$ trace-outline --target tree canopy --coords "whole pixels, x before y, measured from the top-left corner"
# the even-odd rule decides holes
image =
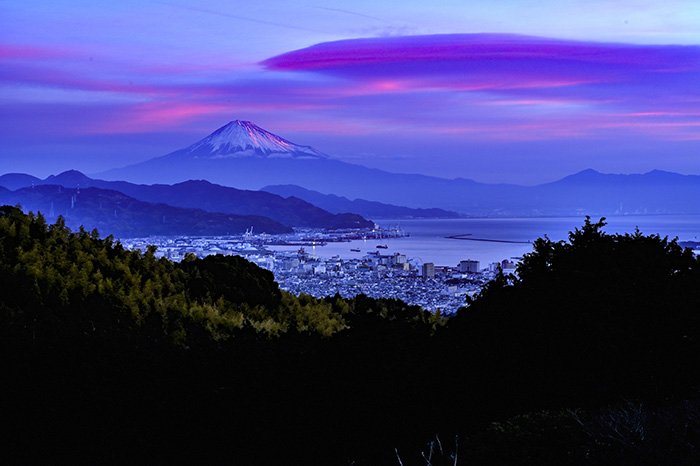
[[[535,399],[559,400],[578,396],[588,398],[613,396],[622,393],[659,393],[671,387],[694,386],[698,383],[696,371],[688,371],[688,367],[696,362],[700,343],[700,267],[691,250],[681,248],[676,240],[641,233],[609,234],[604,232],[605,218],[595,223],[586,217],[585,224],[569,233],[568,241],[553,241],[545,237],[534,241],[532,252],[526,254],[517,267],[515,275],[498,277],[450,322],[452,339],[484,373],[499,374],[503,383],[512,383]]]
[[[41,215],[23,214],[17,207],[0,207],[0,360],[6,381],[0,402],[4,425],[12,427],[2,454],[14,462],[35,463],[47,454],[59,462],[168,462],[188,460],[207,463],[395,464],[400,450],[404,464],[426,464],[418,452],[425,439],[450,438],[456,433],[495,443],[505,431],[516,459],[522,429],[570,429],[579,422],[580,415],[531,416],[527,413],[583,407],[594,408],[632,398],[655,404],[697,397],[700,380],[700,265],[691,251],[682,249],[675,240],[636,232],[621,235],[604,233],[604,218],[573,230],[565,242],[539,238],[511,276],[501,274],[453,317],[447,318],[392,299],[295,296],[279,289],[272,274],[237,256],[188,257],[180,263],[156,258],[154,249],[129,252],[111,237],[101,238],[96,231],[69,231],[61,219],[49,226]],[[551,448],[546,457],[567,456],[582,434],[562,435],[555,452],[544,439],[538,448]],[[474,458],[495,458],[482,448]],[[506,418],[516,419],[503,424],[488,424]]]

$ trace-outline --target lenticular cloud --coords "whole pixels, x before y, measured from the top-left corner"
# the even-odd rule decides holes
[[[482,87],[537,87],[637,81],[665,81],[671,76],[678,78],[698,77],[700,70],[700,46],[655,46],[580,42],[512,35],[474,34],[455,34],[451,35],[419,36],[347,40],[320,44],[283,54],[264,61],[263,65],[270,70],[287,71],[312,71],[362,79],[412,79],[413,86],[443,85],[449,87],[458,87],[467,83],[482,83]]]
[[[335,79],[337,95],[374,95],[376,101],[400,93],[405,100],[417,95],[434,102],[433,108],[448,106],[452,121],[469,122],[468,128],[482,135],[489,134],[483,123],[487,119],[495,117],[498,129],[508,125],[513,133],[525,119],[522,109],[527,108],[527,123],[536,125],[543,138],[559,134],[555,126],[563,124],[581,134],[597,137],[609,137],[609,132],[628,131],[668,139],[696,139],[700,116],[700,47],[582,42],[513,35],[474,34],[357,39],[323,43],[270,58],[260,64],[268,70],[319,75]],[[531,137],[532,131],[526,128],[521,136]],[[468,108],[467,116],[459,111]],[[372,101],[363,101],[366,108]]]

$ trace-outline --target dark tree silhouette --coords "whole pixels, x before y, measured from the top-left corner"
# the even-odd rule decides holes
[[[627,459],[659,458],[672,445],[675,464],[690,463],[700,428],[692,408],[700,379],[700,269],[697,259],[674,240],[641,234],[610,235],[603,232],[604,222],[587,221],[564,241],[538,239],[513,276],[500,275],[451,319],[390,299],[294,296],[279,289],[271,274],[238,257],[188,258],[179,264],[155,257],[155,250],[129,252],[111,237],[100,239],[97,232],[70,232],[61,219],[49,226],[42,217],[0,206],[0,368],[4,381],[0,398],[0,422],[6,433],[0,455],[2,463],[126,463],[347,464],[427,464],[454,464],[454,452],[476,464],[560,463],[589,465],[590,459],[615,458],[617,465]],[[641,431],[656,439],[639,448]]]

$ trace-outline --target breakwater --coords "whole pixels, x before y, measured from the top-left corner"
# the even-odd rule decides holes
[[[507,240],[488,238],[474,238],[471,234],[467,233],[468,234],[462,234],[446,236],[444,237],[448,239],[463,240],[471,241],[490,242],[497,243],[520,244],[530,244],[532,241],[525,241]]]

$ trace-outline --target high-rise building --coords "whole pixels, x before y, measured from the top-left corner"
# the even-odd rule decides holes
[[[514,262],[507,259],[506,259],[501,262],[501,266],[503,270],[510,270],[515,269],[517,264]]]
[[[404,264],[407,262],[407,258],[405,254],[395,253],[391,258],[391,264],[394,265],[399,265]]]
[[[435,268],[434,263],[428,262],[427,262],[422,265],[422,278],[425,279],[431,279],[435,277]]]
[[[478,273],[480,269],[480,265],[479,261],[471,260],[461,260],[458,266],[458,271],[461,273]]]

